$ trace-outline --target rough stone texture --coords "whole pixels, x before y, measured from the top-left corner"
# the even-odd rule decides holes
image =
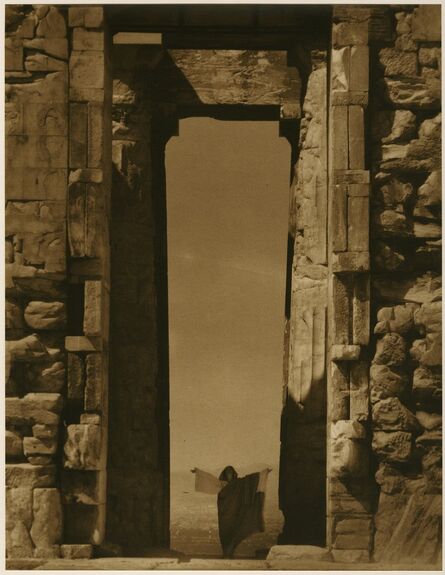
[[[23,455],[23,441],[22,437],[18,434],[10,430],[6,430],[5,435],[5,454],[7,460],[12,460],[21,458]]]
[[[375,322],[376,350],[370,372],[370,393],[373,421],[372,448],[380,464],[376,477],[380,490],[375,521],[374,556],[377,561],[395,562],[409,558],[416,565],[437,561],[440,553],[438,527],[441,487],[441,366],[441,226],[440,73],[440,49],[437,44],[440,40],[440,6],[422,5],[410,9],[400,6],[395,15],[394,46],[388,45],[374,54],[382,66],[375,69],[376,91],[370,103],[376,126],[373,130],[373,209],[371,233],[374,240],[373,261],[380,272],[373,278],[376,314]]]
[[[25,320],[30,328],[40,330],[54,330],[65,328],[66,316],[65,304],[61,302],[42,302],[32,301],[26,306],[24,313]]]
[[[62,510],[59,490],[54,488],[36,488],[33,492],[33,521],[30,533],[34,544],[37,549],[42,551],[35,556],[52,556],[54,550],[53,546],[61,542],[63,525],[62,520]],[[48,550],[48,555],[44,554],[43,550]]]
[[[65,459],[64,460],[64,468],[75,469],[95,470],[100,469],[101,460],[100,455],[101,430],[99,426],[87,424],[81,424],[77,425],[69,425],[67,428],[67,439],[64,448]]]
[[[62,558],[67,559],[90,559],[92,556],[93,549],[92,545],[86,544],[79,544],[77,545],[73,544],[60,545],[60,549]]]

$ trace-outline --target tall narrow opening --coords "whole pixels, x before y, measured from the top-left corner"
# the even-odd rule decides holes
[[[254,556],[274,544],[282,526],[282,515],[278,508],[278,475],[282,397],[283,332],[285,293],[289,176],[291,153],[289,143],[278,135],[278,121],[228,121],[196,117],[180,120],[179,136],[170,140],[166,149],[170,394],[170,489],[171,547],[191,555],[220,555],[216,495],[196,493],[191,468],[198,467],[217,475],[227,465],[233,465],[241,475],[267,467],[274,468],[268,479],[265,506],[265,532],[251,536],[237,548],[236,556]]]

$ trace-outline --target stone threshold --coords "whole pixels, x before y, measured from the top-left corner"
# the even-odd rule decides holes
[[[114,557],[114,558],[80,559],[6,559],[6,570],[85,570],[94,571],[139,570],[246,570],[250,571],[269,570],[316,571],[434,571],[441,571],[442,567],[438,565],[371,563],[342,563],[330,561],[290,560],[273,561],[253,559],[195,559],[183,560],[167,558]]]

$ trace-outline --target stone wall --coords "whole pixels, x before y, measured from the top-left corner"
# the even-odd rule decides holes
[[[418,7],[392,7],[392,35],[388,42],[375,45],[371,54],[373,91],[370,106],[370,160],[372,167],[372,199],[371,216],[373,283],[373,324],[372,361],[370,371],[370,397],[372,408],[372,450],[376,460],[375,477],[380,489],[375,516],[374,558],[379,561],[407,561],[421,564],[438,560],[441,537],[441,462],[442,442],[441,393],[441,219],[440,6],[425,6]]]
[[[67,327],[66,219],[65,214],[68,145],[68,49],[66,11],[44,5],[38,8],[10,6],[6,8],[5,69],[6,73],[6,340],[6,550],[9,557],[52,557],[60,555],[60,545],[63,541],[62,507],[58,469],[63,438],[63,415],[65,383],[64,339]]]
[[[91,554],[91,543],[100,544],[104,534],[104,485],[106,454],[106,375],[107,293],[107,181],[111,159],[107,146],[106,66],[102,8],[71,8],[27,5],[6,7],[6,357],[7,361],[6,414],[7,557],[67,557]]]

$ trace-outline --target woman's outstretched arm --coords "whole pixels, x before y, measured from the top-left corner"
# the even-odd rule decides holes
[[[218,478],[211,474],[197,468],[194,468],[190,471],[195,474],[195,491],[210,494],[218,494],[221,489],[225,483],[221,482]]]

